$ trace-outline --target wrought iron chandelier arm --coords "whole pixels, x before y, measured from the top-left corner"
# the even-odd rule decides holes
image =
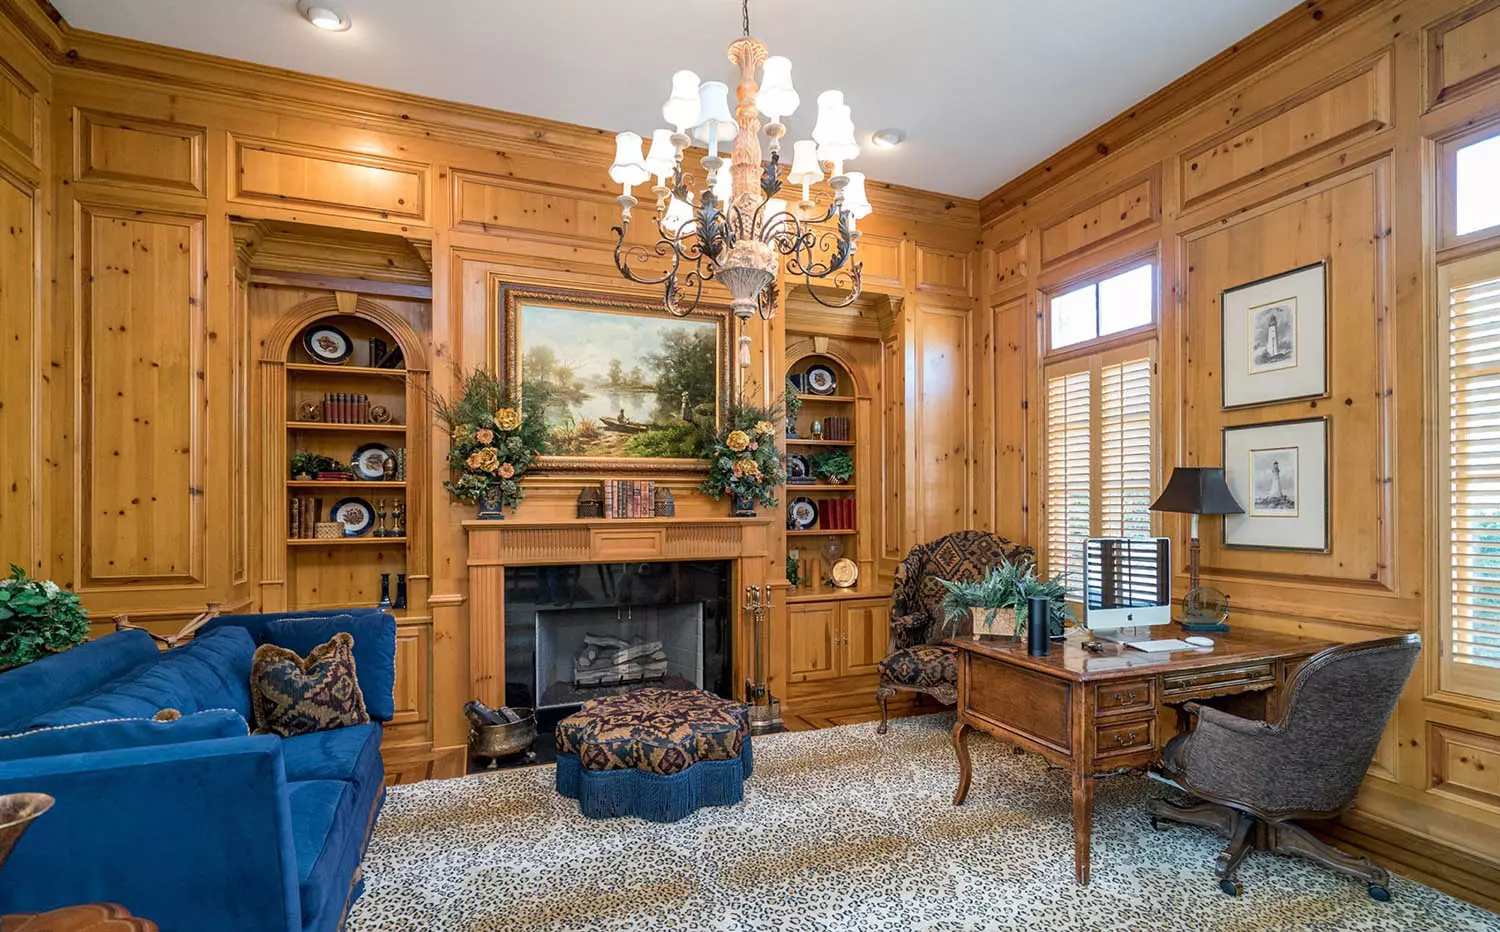
[[[821,284],[829,284],[846,292],[844,298],[834,301],[825,300],[813,286],[815,276],[809,275],[804,276],[808,293],[821,305],[835,309],[849,307],[860,297],[862,288],[862,263],[854,263],[847,271],[834,275],[830,281],[826,276],[821,279]]]

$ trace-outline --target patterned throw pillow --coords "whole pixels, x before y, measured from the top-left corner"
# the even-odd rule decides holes
[[[287,737],[367,723],[370,719],[356,676],[352,636],[342,631],[327,642],[312,649],[305,659],[288,649],[271,644],[262,645],[255,651],[251,672],[251,693],[257,732]]]

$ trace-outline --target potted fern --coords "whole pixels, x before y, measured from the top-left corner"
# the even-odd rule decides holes
[[[971,620],[974,634],[1019,636],[1024,628],[1029,598],[1041,595],[1050,599],[1049,633],[1054,637],[1061,636],[1066,623],[1077,620],[1067,601],[1067,591],[1060,574],[1049,579],[1039,576],[1030,559],[1014,563],[1002,560],[1000,565],[989,570],[981,580],[974,582],[939,580],[947,591],[943,601],[946,627],[951,636],[956,636],[965,620]]]

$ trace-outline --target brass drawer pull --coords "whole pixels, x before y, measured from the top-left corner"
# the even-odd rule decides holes
[[[1114,737],[1115,743],[1121,745],[1132,744],[1136,742],[1138,736],[1135,731],[1131,731],[1126,734],[1115,733]]]
[[[1114,693],[1114,702],[1119,705],[1135,703],[1136,699],[1136,691],[1132,689],[1123,694],[1118,692]]]

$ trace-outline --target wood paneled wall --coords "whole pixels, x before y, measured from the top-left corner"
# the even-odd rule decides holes
[[[1224,549],[1216,520],[1204,525],[1203,579],[1231,595],[1234,623],[1343,639],[1422,630],[1429,650],[1378,753],[1355,811],[1335,833],[1395,865],[1492,904],[1500,902],[1500,793],[1477,775],[1500,766],[1500,707],[1438,692],[1435,539],[1424,407],[1434,395],[1441,308],[1436,269],[1443,220],[1438,169],[1444,140],[1484,125],[1500,131],[1500,4],[1487,0],[1376,0],[1369,2],[1310,2],[983,200],[980,310],[974,316],[975,435],[996,437],[977,452],[974,522],[1033,542],[1042,538],[1042,372],[1046,356],[1038,314],[1044,294],[1082,275],[1145,256],[1158,262],[1160,455],[1158,488],[1174,465],[1221,464],[1221,427],[1325,414],[1331,421],[1332,550],[1325,555]],[[1323,259],[1330,263],[1331,396],[1226,412],[1220,406],[1220,294],[1224,289]],[[1185,554],[1186,520],[1167,515],[1158,524]]]
[[[0,433],[0,555],[77,589],[100,621],[121,610],[158,629],[174,630],[211,600],[233,609],[256,607],[280,565],[266,553],[286,516],[266,513],[252,489],[263,466],[257,412],[264,386],[256,374],[277,314],[369,266],[357,233],[405,239],[421,254],[432,300],[409,301],[412,269],[392,267],[366,283],[424,339],[435,392],[450,392],[452,366],[494,365],[499,336],[494,297],[503,282],[633,294],[612,266],[616,191],[606,177],[613,141],[606,132],[346,84],[71,30],[33,0],[0,0]],[[969,498],[968,344],[979,221],[978,202],[870,183],[876,213],[861,223],[868,290],[891,297],[885,356],[889,385],[883,487],[892,491],[881,558],[898,559],[909,541],[965,524]],[[431,523],[421,563],[431,569],[426,598],[401,633],[395,758],[407,774],[442,775],[460,768],[468,683],[465,541],[459,522],[473,513],[437,487],[411,514]],[[780,392],[785,323],[754,323],[750,390]],[[534,482],[521,516],[570,518],[580,479],[542,477]],[[345,250],[322,248],[324,280],[296,265],[290,223],[345,231]],[[288,267],[280,295],[267,294],[243,256]],[[698,497],[687,479],[673,485],[682,513],[723,513],[725,505]],[[443,476],[442,444],[433,443],[426,474]],[[785,642],[784,603],[774,619],[773,643]],[[253,230],[268,225],[286,234],[263,242]],[[768,559],[768,577],[781,580],[780,554]]]

